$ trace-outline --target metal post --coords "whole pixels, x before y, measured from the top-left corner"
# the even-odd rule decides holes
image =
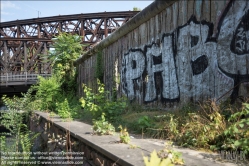
[[[4,41],[4,53],[3,51],[4,56],[5,68],[4,72],[8,73],[6,72],[8,72],[8,68],[6,67],[8,67],[8,63],[7,59],[8,55],[7,46],[7,41]]]
[[[27,62],[28,64],[27,59],[27,45],[25,40],[24,45],[24,72],[27,72]]]
[[[43,53],[44,55],[46,55],[46,57],[44,57],[44,62],[43,63],[44,63],[44,66],[43,66],[43,72],[42,73],[47,73],[47,70],[49,70],[47,69],[47,64],[48,62],[47,62],[47,43],[45,42],[43,47],[44,47],[44,52]],[[40,73],[41,74],[41,73]]]
[[[105,32],[105,39],[108,35],[107,22],[107,18],[104,19]]]
[[[7,71],[7,75],[6,84],[6,88],[8,85],[8,73]]]
[[[38,33],[38,38],[41,38],[41,24],[39,24],[37,25]]]
[[[62,22],[59,22],[59,31],[62,32]]]
[[[18,25],[17,28],[17,38],[20,38],[21,35],[20,30],[20,25]]]
[[[85,41],[85,35],[84,24],[84,20],[82,20],[81,23],[81,34],[79,35],[83,36],[82,41]]]
[[[25,84],[27,87],[27,72],[25,72],[26,75]]]

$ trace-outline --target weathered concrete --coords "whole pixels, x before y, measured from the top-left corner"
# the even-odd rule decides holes
[[[77,142],[77,146],[73,147],[74,151],[82,152],[84,149],[84,156],[86,159],[86,161],[92,160],[91,165],[101,165],[104,161],[105,165],[109,165],[113,164],[126,166],[133,165],[140,166],[144,165],[143,159],[143,155],[148,156],[154,149],[158,151],[164,149],[164,141],[160,140],[152,139],[144,139],[132,138],[130,143],[136,145],[140,148],[130,149],[128,144],[118,143],[119,139],[119,135],[117,134],[112,136],[108,135],[103,136],[91,135],[92,131],[92,126],[78,121],[74,121],[68,122],[63,121],[57,116],[53,117],[49,117],[49,113],[40,112],[36,112],[35,117],[32,118],[31,125],[31,131],[39,131],[42,133],[43,139],[48,140],[48,136],[46,136],[46,133],[54,133],[54,137],[63,133],[70,133],[70,139],[72,143]],[[234,166],[237,164],[229,163],[224,163],[216,162],[215,159],[219,157],[218,154],[214,154],[192,150],[184,148],[173,148],[177,151],[182,152],[184,161],[186,166],[227,166]],[[46,150],[51,151],[49,148]],[[54,146],[53,149],[57,149]],[[71,132],[66,132],[69,130]]]

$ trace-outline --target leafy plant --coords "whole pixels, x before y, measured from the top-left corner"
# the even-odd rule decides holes
[[[141,11],[141,9],[137,7],[133,7],[133,11]]]
[[[115,131],[115,130],[114,126],[107,121],[105,120],[105,116],[104,112],[101,116],[101,119],[99,120],[93,120],[93,131],[97,133],[97,134],[104,135],[112,135]]]
[[[64,101],[60,103],[56,103],[56,108],[58,112],[58,115],[61,117],[59,118],[68,119],[66,118],[70,119],[71,117],[69,104],[67,98],[66,100],[66,97]]]
[[[32,86],[31,86],[26,93],[21,93],[21,97],[14,96],[11,98],[10,98],[5,95],[2,96],[2,101],[7,105],[8,109],[12,109],[26,111],[30,111],[37,110],[39,107],[39,103],[35,102],[35,99],[33,95],[32,94],[35,90],[36,89]]]
[[[123,143],[128,144],[130,142],[130,138],[129,134],[127,130],[127,128],[123,128],[121,125],[118,127],[120,130],[120,142]]]
[[[1,140],[0,144],[1,148],[4,152],[28,152],[30,151],[33,144],[34,139],[40,134],[38,133],[34,133],[29,131],[27,125],[23,123],[23,117],[25,116],[21,115],[27,113],[25,112],[21,112],[15,109],[15,105],[13,101],[11,101],[11,99],[4,97],[3,96],[3,100],[9,109],[5,112],[1,114],[0,121],[1,119],[1,125],[3,126],[11,132],[8,135],[12,136],[10,138],[4,137],[6,136],[1,136]],[[28,158],[30,154],[28,153],[20,153],[21,156],[24,157]]]
[[[41,102],[40,110],[54,110],[55,108],[54,104],[56,101],[56,96],[60,91],[60,84],[61,86],[59,79],[57,75],[52,75],[52,77],[48,78],[44,78],[40,76],[38,76],[38,84],[34,86],[34,88],[37,92],[36,93],[36,98],[40,100]]]
[[[75,74],[75,68],[73,64],[76,59],[83,53],[83,45],[81,44],[82,38],[81,36],[76,35],[72,35],[64,32],[60,32],[59,35],[54,38],[54,42],[53,44],[54,50],[49,52],[49,59],[54,61],[53,62],[53,68],[55,72],[62,76],[62,80],[65,81],[69,81],[73,79]]]
[[[148,166],[174,166],[174,164],[172,164],[170,159],[169,157],[165,159],[163,159],[159,158],[156,151],[154,150],[150,155],[150,162],[148,158],[149,157],[143,157],[145,165]]]
[[[230,126],[224,131],[224,135],[226,136],[225,142],[222,147],[223,148],[227,149],[238,150],[239,149],[243,151],[247,154],[249,154],[249,129],[248,131],[249,123],[249,116],[248,118],[249,112],[249,105],[248,103],[244,103],[244,108],[239,112],[232,114],[230,118],[229,117]]]
[[[173,145],[172,147],[173,142],[166,142],[165,147],[163,150],[161,150],[157,153],[160,158],[164,158],[165,159],[170,158],[170,159],[173,164],[182,165],[184,164],[184,162],[182,158],[181,159],[182,154],[181,153],[174,150],[173,149]]]
[[[94,118],[98,118],[102,116],[100,115],[104,112],[106,117],[109,121],[113,120],[119,115],[123,112],[126,106],[126,101],[123,101],[122,99],[115,101],[113,101],[107,98],[107,97],[109,93],[108,91],[105,91],[104,86],[99,80],[97,80],[98,86],[98,91],[96,94],[91,91],[93,90],[89,88],[84,84],[83,83],[84,94],[85,92],[85,97],[81,97],[80,99],[81,105],[84,109],[86,111],[87,111],[91,112]]]
[[[52,117],[54,117],[56,114],[54,112],[50,112],[49,116]]]
[[[143,130],[147,128],[152,126],[152,120],[147,116],[143,116],[139,118],[138,121],[138,125],[141,130]]]

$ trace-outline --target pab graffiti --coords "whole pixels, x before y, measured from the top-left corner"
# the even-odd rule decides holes
[[[203,99],[204,95],[207,98],[217,98],[228,92],[234,99],[238,93],[238,84],[245,82],[249,82],[249,3],[246,1],[230,1],[220,18],[217,29],[217,34],[213,35],[213,24],[205,21],[197,21],[193,15],[186,24],[176,29],[171,33],[167,33],[163,34],[159,42],[153,42],[140,49],[131,49],[123,56],[121,77],[122,83],[122,89],[129,99],[133,100],[136,96],[143,97],[144,102],[149,102],[160,99],[163,102],[180,101],[192,98],[196,101]],[[234,8],[240,10],[233,10]]]

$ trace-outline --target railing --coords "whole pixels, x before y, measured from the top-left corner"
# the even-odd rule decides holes
[[[40,74],[24,72],[23,74],[19,74],[5,73],[5,75],[1,75],[0,77],[0,81],[1,85],[5,84],[8,85],[12,84],[16,82],[23,82],[23,84],[32,83],[36,82],[38,80],[38,76],[47,77],[49,77],[53,74]]]

